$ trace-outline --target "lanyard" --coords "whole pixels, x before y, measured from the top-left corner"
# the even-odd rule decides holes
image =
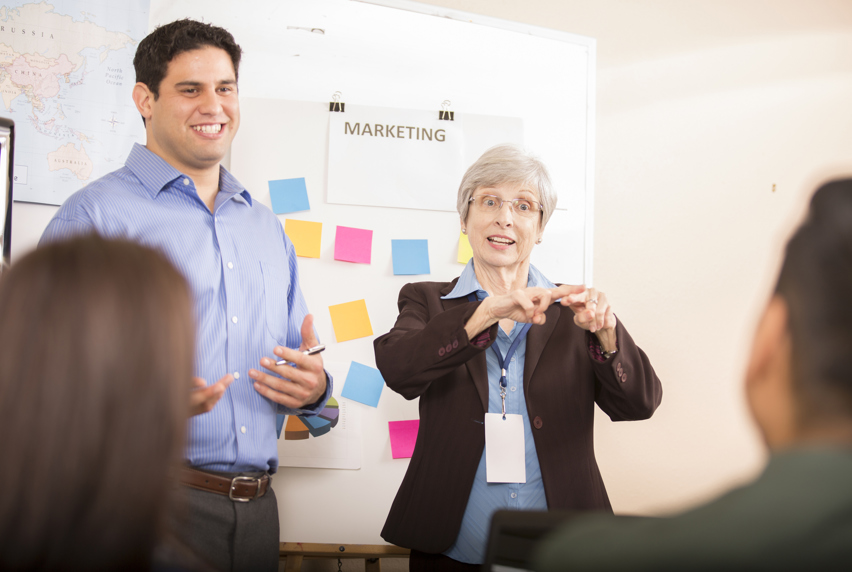
[[[500,393],[502,401],[502,411],[503,419],[506,420],[506,405],[505,405],[507,381],[507,368],[519,345],[524,339],[532,325],[531,323],[526,323],[515,339],[512,343],[504,359],[497,345],[496,340],[490,347],[496,354],[501,371],[501,376],[499,381]],[[477,301],[476,293],[471,293],[468,297],[470,301]]]

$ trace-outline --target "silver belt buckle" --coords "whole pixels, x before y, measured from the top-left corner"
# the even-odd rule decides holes
[[[245,476],[237,476],[232,479],[229,494],[229,499],[235,502],[248,502],[257,498],[258,498],[260,490],[260,483],[258,478]],[[257,483],[257,487],[255,495],[253,498],[242,498],[234,496],[235,488],[238,482],[250,483],[253,482]]]

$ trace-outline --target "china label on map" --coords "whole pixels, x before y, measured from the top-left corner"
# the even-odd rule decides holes
[[[0,5],[0,115],[14,120],[16,131],[14,200],[58,205],[89,182],[122,166],[134,142],[144,143],[144,127],[131,97],[135,74],[132,62],[138,43],[147,33],[149,0],[123,0],[119,3],[94,0],[55,0],[47,2],[11,0]]]

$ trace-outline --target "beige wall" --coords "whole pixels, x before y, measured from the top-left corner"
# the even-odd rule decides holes
[[[828,176],[852,172],[852,1],[668,0],[428,0],[430,4],[596,37],[598,61],[594,282],[609,295],[619,316],[651,358],[664,385],[663,403],[654,418],[647,422],[614,424],[601,414],[596,435],[598,458],[616,511],[658,514],[690,506],[759,472],[766,454],[749,420],[740,384],[754,326],[772,285],[784,240],[817,182]]]

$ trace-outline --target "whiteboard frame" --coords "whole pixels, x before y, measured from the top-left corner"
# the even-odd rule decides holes
[[[357,2],[413,12],[511,31],[584,46],[591,61],[596,64],[596,39],[561,31],[462,11],[449,8],[420,3],[413,0],[350,0]],[[595,125],[596,105],[595,101],[596,85],[596,65],[588,65],[587,69],[586,116],[586,158],[583,271],[584,283],[589,287],[593,286],[594,224],[594,205]]]

